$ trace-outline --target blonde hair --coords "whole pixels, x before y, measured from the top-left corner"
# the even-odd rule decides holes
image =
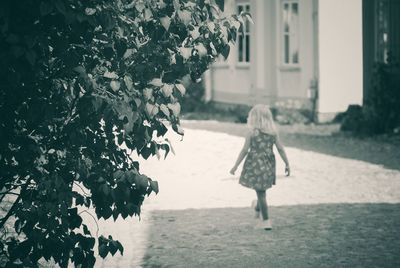
[[[261,104],[257,104],[250,110],[248,115],[247,122],[248,127],[253,130],[259,130],[266,133],[276,135],[277,131],[270,108],[266,105]]]

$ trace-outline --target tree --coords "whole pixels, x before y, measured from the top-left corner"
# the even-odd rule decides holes
[[[80,215],[93,207],[97,218],[106,219],[139,215],[144,196],[158,192],[158,183],[140,172],[139,165],[132,152],[146,159],[161,152],[167,156],[170,148],[168,142],[160,138],[168,131],[168,123],[177,133],[184,135],[179,123],[180,99],[186,91],[181,79],[188,76],[197,81],[218,55],[228,56],[230,47],[248,14],[224,18],[214,0],[107,0],[39,0],[21,1],[3,0],[0,5],[0,199],[2,207],[0,227],[3,231],[0,243],[0,259],[7,267],[24,266],[35,267],[40,259],[52,259],[63,268],[71,262],[76,266],[91,267],[95,264],[94,249],[95,239]],[[123,252],[123,246],[111,237],[99,236],[98,241],[99,255],[104,257],[109,253]]]

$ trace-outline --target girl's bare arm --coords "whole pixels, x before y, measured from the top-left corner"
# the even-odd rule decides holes
[[[245,142],[242,149],[239,154],[237,159],[233,167],[230,172],[233,176],[234,175],[236,170],[247,154],[250,146],[250,141],[251,133],[249,133],[246,137]]]
[[[285,169],[286,175],[289,176],[290,174],[290,168],[288,159],[284,148],[280,141],[279,136],[276,136],[276,139],[275,144],[278,151],[280,155],[280,156],[284,162],[286,166]]]

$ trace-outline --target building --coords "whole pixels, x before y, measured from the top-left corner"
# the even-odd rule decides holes
[[[374,63],[388,63],[389,57],[392,57],[392,61],[399,62],[400,58],[400,0],[363,0],[363,82],[364,86],[363,95],[364,103],[368,99],[374,77],[373,75]],[[399,69],[394,75],[400,76]]]
[[[363,10],[363,0],[224,0],[224,13],[231,14],[249,11],[252,15],[254,25],[246,22],[244,34],[239,34],[236,45],[231,48],[231,53],[227,61],[219,60],[206,75],[206,98],[215,102],[252,105],[256,103],[265,103],[273,106],[314,111],[317,120],[321,122],[332,120],[338,112],[344,112],[349,104],[363,104]]]

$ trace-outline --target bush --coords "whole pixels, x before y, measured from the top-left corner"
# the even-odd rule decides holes
[[[387,64],[381,63],[376,64],[373,77],[371,91],[365,103],[364,112],[368,126],[374,133],[378,134],[392,132],[394,128],[400,125],[400,72],[399,65],[391,59]]]
[[[341,130],[344,131],[349,131],[354,132],[363,128],[365,124],[365,120],[362,106],[358,105],[350,105],[342,117]]]
[[[232,122],[239,123],[246,123],[247,121],[248,113],[252,107],[248,105],[234,104],[219,103],[211,102],[207,103],[201,102],[196,102],[195,104],[197,108],[191,111],[185,111],[186,113],[184,115],[185,119],[198,120],[216,120]],[[281,108],[271,107],[271,111],[275,121],[279,124],[283,125],[287,125],[299,123],[302,124],[306,124],[311,122],[311,113],[305,110],[301,110]]]
[[[306,111],[308,110],[291,109],[285,108],[272,108],[271,110],[276,121],[277,122],[282,125],[290,125],[298,123],[303,124],[307,124],[311,122],[312,114],[313,113]]]
[[[205,91],[204,84],[202,81],[197,83],[196,82],[192,82],[187,86],[186,93],[182,100],[182,112],[185,113],[190,113],[194,112],[203,111],[205,108],[206,104],[204,99],[205,95]]]
[[[343,117],[342,122],[341,129],[347,131],[353,132],[357,134],[368,135],[373,135],[377,134],[390,133],[400,126],[400,72],[399,65],[392,60],[387,63],[376,63],[371,83],[370,91],[362,107],[357,105],[350,105],[348,109]]]
[[[250,111],[251,107],[246,105],[237,105],[237,106],[229,108],[228,111],[228,113],[232,115],[235,119],[235,122],[238,123],[247,123],[247,119],[249,111]]]

